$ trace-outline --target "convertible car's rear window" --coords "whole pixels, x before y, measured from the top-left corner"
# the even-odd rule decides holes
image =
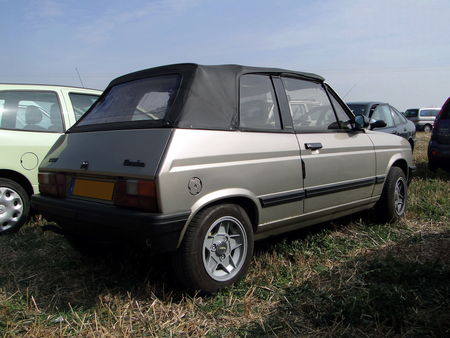
[[[106,95],[100,98],[90,111],[79,121],[78,126],[123,122],[144,121],[160,121],[165,119],[166,114],[170,109],[175,98],[180,84],[181,76],[177,75],[166,75],[136,80],[116,85],[110,88]]]

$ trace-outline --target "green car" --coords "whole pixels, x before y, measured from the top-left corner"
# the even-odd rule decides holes
[[[97,90],[73,87],[42,85],[14,84],[0,84],[0,234],[16,231],[28,220],[30,213],[30,195],[39,192],[37,175],[39,164],[60,135],[77,121],[96,100],[102,92]]]

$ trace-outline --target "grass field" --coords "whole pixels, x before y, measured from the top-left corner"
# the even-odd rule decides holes
[[[376,224],[369,211],[257,243],[255,255],[248,276],[236,285],[207,298],[186,293],[175,280],[166,257],[151,257],[145,253],[118,254],[100,259],[84,258],[72,249],[61,236],[40,230],[43,220],[25,225],[18,234],[0,237],[0,336],[125,336],[170,336],[174,335],[201,336],[450,336],[450,175],[440,170],[435,174],[427,170],[426,148],[429,136],[419,132],[415,155],[418,172],[410,186],[407,216],[397,224]]]

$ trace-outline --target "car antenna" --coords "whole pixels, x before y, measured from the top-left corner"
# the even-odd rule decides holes
[[[83,88],[85,88],[85,87],[80,74],[77,67],[75,67],[75,69],[77,73],[78,77]]]
[[[347,92],[342,98],[345,99],[346,97],[356,86],[358,84],[362,81],[360,80],[356,82],[355,82]]]

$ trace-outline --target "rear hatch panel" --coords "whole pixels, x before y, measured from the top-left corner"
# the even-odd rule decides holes
[[[100,176],[111,177],[130,177],[152,179],[156,177],[159,165],[173,129],[165,128],[158,129],[142,129],[102,131],[65,134],[57,141],[43,161],[40,168],[49,171],[72,173],[88,177]]]

